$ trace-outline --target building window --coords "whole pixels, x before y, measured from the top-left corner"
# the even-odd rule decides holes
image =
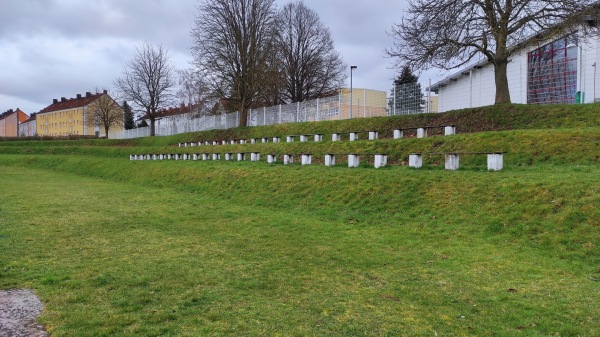
[[[564,37],[539,48],[533,51],[528,54],[528,75],[527,102],[530,104],[567,104],[576,102],[577,78],[577,47],[573,45],[569,45],[571,38]]]

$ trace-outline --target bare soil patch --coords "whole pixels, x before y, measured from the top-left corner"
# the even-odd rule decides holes
[[[45,330],[43,326],[37,323],[37,318],[43,310],[43,304],[31,290],[21,289],[16,289],[12,290],[0,290],[0,336],[7,337],[47,337],[51,336]]]

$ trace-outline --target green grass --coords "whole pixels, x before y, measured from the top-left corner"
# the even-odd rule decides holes
[[[318,162],[324,153],[387,152],[394,166],[376,170],[364,163],[360,168],[309,166],[240,162],[128,161],[129,153],[196,152],[203,150],[173,147],[177,142],[240,135],[278,135],[321,132],[357,127],[357,121],[328,122],[226,130],[124,141],[103,140],[0,142],[0,289],[33,288],[46,306],[41,319],[53,336],[600,336],[600,186],[600,136],[595,105],[587,105],[574,112],[563,107],[549,107],[549,111],[526,106],[493,107],[449,114],[363,120],[361,126],[419,123],[431,118],[455,118],[475,133],[420,139],[312,143],[233,145],[203,148],[210,152],[258,151],[264,153],[314,153]],[[507,150],[503,172],[486,172],[484,156],[462,156],[460,171],[444,172],[440,153],[452,151],[477,152]],[[402,165],[410,152],[427,152],[424,169],[415,170]],[[496,132],[483,132],[491,120]],[[480,114],[482,123],[468,122]]]
[[[4,182],[1,200],[2,229],[0,242],[1,288],[32,287],[42,298],[47,307],[42,319],[54,336],[267,335],[376,336],[411,335],[481,336],[490,335],[598,335],[598,241],[600,169],[591,165],[566,169],[552,166],[535,169],[510,170],[495,174],[474,171],[452,172],[399,168],[383,170],[312,167],[305,168],[267,167],[263,164],[197,163],[184,162],[136,163],[114,160],[104,164],[87,158],[39,157],[26,165],[39,168],[0,166]],[[64,173],[92,160],[93,164],[115,167],[100,179]],[[18,165],[18,159],[1,156],[3,164]],[[146,166],[121,177],[117,173],[133,167]],[[63,166],[49,165],[56,158]],[[160,174],[166,182],[153,179]]]

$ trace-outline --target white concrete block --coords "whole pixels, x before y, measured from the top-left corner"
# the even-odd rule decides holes
[[[202,160],[205,161],[209,160],[210,156],[209,154],[205,153],[203,154],[202,155]]]
[[[445,164],[445,169],[454,171],[459,169],[459,155],[457,154],[448,154],[446,155]]]
[[[268,138],[263,138],[261,139],[262,143],[267,143],[268,142]]]
[[[245,143],[246,145],[246,140],[245,139],[241,139],[240,142],[240,144],[244,145]]]
[[[349,135],[349,140],[352,141],[358,140],[358,133],[356,132],[350,132]]]
[[[306,142],[308,141],[308,137],[305,135],[300,135],[300,142]]]
[[[274,142],[272,143],[280,143],[280,137],[273,137],[272,141]]]
[[[215,153],[213,154],[212,155],[212,160],[215,161],[220,160],[220,154]]]
[[[253,144],[257,143],[256,142],[256,139],[250,139],[250,143]]]
[[[171,154],[167,154],[166,157],[168,158],[165,158],[169,160],[174,158],[173,157]]]
[[[194,142],[190,143],[191,148],[192,147],[195,147],[197,144]]]
[[[312,155],[310,154],[303,154],[301,157],[301,164],[304,165],[311,165],[312,163]]]
[[[129,156],[130,160],[136,160],[135,155],[131,155]]]
[[[369,131],[368,135],[369,139],[368,137],[369,140],[374,140],[378,139],[378,132],[376,131]]]
[[[322,141],[323,135],[321,134],[315,134],[314,136],[314,140],[315,142],[319,142]]]
[[[199,158],[198,154],[193,154],[192,160],[197,161]]]
[[[237,159],[238,161],[242,161],[246,160],[246,154],[244,153],[238,153],[237,155]]]
[[[228,161],[233,160],[233,154],[231,153],[225,153],[225,160]]]
[[[387,166],[387,155],[377,154],[374,159],[374,167],[377,168]]]
[[[286,142],[290,143],[293,142],[294,138],[293,136],[287,136],[286,138]]]
[[[182,143],[178,143],[178,147],[182,147],[184,145]]]
[[[499,153],[495,153],[497,154],[488,154],[487,157],[487,162],[488,170],[491,171],[499,171],[503,169],[503,154]]]
[[[454,126],[446,126],[444,129],[444,135],[446,136],[450,135],[454,135],[456,132],[456,130]]]
[[[293,162],[293,156],[288,154],[286,154],[285,156],[284,154],[284,158],[283,161],[284,165],[292,164]]]
[[[348,167],[358,167],[360,162],[360,159],[358,155],[354,154],[349,154],[348,157]]]
[[[427,132],[425,128],[418,128],[417,131],[417,138],[423,138],[427,137]]]
[[[395,139],[399,139],[403,138],[403,131],[398,129],[393,131],[393,138]]]
[[[325,156],[325,166],[334,166],[335,164],[335,155],[333,154],[328,154],[326,155]]]
[[[274,155],[271,154],[267,156],[267,163],[270,164],[275,163],[277,159],[277,157],[278,156]]]
[[[230,143],[231,145],[235,145],[237,143],[236,140],[231,140]]]
[[[409,167],[416,168],[421,168],[423,163],[422,154],[410,154],[409,157]]]
[[[338,133],[333,133],[332,136],[332,141],[340,141],[341,139],[341,135]]]
[[[251,155],[251,161],[256,162],[260,160],[260,153],[256,152],[252,152]]]

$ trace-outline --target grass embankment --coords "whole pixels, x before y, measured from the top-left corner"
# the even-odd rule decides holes
[[[42,318],[54,336],[199,336],[243,335],[350,336],[599,336],[600,268],[600,202],[599,131],[587,129],[509,131],[417,139],[310,144],[263,144],[247,145],[262,152],[307,148],[322,154],[334,147],[340,151],[386,149],[400,157],[415,151],[472,150],[500,147],[508,151],[504,172],[485,172],[479,159],[466,159],[466,169],[448,173],[437,167],[414,170],[402,166],[383,169],[312,166],[306,167],[244,162],[130,161],[126,156],[134,149],[188,151],[166,145],[188,137],[210,137],[205,134],[132,141],[132,148],[116,141],[94,141],[87,146],[43,142],[24,146],[17,142],[0,147],[0,173],[3,177],[0,198],[0,288],[27,287],[35,289],[47,306]]]

